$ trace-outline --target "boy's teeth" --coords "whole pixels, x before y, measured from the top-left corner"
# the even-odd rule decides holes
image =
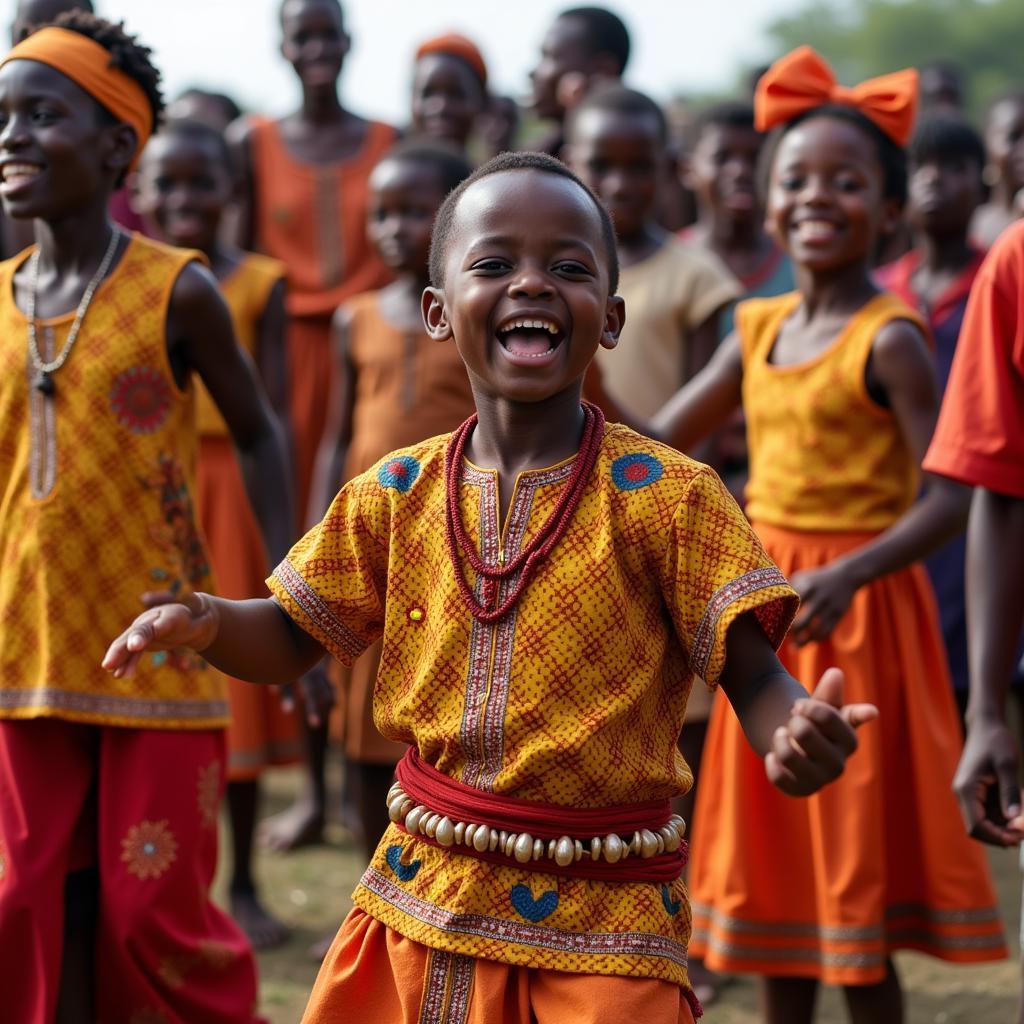
[[[501,329],[501,333],[505,333],[520,328],[545,330],[550,334],[554,335],[558,333],[558,327],[550,321],[537,319],[519,319],[506,324]]]
[[[18,178],[32,177],[39,173],[40,169],[39,165],[18,163],[9,163],[4,166],[2,170],[2,175],[5,182]]]

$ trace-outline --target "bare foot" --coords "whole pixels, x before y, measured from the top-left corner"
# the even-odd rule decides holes
[[[325,958],[336,936],[336,931],[323,936],[311,945],[308,949],[308,954],[311,959],[320,964]]]
[[[323,841],[324,823],[324,812],[306,799],[301,797],[287,809],[261,822],[258,829],[258,840],[261,847],[276,852],[287,852],[304,846],[318,844]]]
[[[247,936],[254,950],[266,950],[279,946],[287,940],[291,930],[282,922],[273,917],[261,903],[254,891],[230,892],[230,907],[232,915]]]

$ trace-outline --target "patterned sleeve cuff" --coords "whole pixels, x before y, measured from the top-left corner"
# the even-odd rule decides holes
[[[268,587],[289,616],[304,630],[320,642],[333,657],[343,664],[350,665],[369,645],[334,614],[328,605],[286,558],[277,567],[267,582]]]
[[[709,600],[695,634],[692,652],[692,666],[695,673],[705,680],[709,686],[716,686],[725,661],[725,639],[730,625],[741,614],[753,610],[770,642],[777,649],[785,638],[799,605],[799,598],[781,572],[775,566],[765,566],[744,574],[719,588]]]

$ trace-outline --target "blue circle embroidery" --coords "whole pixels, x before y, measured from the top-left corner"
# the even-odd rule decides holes
[[[617,458],[612,464],[611,470],[613,481],[620,490],[629,491],[643,488],[660,480],[663,474],[663,465],[657,458],[646,453],[632,453]]]
[[[378,472],[378,481],[383,488],[392,488],[404,494],[408,492],[419,475],[420,467],[418,460],[411,456],[401,455],[389,459],[382,464]]]

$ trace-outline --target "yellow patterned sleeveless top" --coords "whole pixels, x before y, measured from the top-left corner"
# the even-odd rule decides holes
[[[801,531],[882,531],[900,517],[914,501],[919,487],[919,468],[891,412],[876,403],[866,389],[865,373],[875,337],[886,324],[896,319],[911,321],[928,336],[927,328],[918,314],[894,295],[882,292],[865,304],[826,350],[810,361],[781,367],[769,362],[781,326],[800,304],[800,294],[790,294],[744,302],[737,307],[736,322],[743,353],[743,403],[747,421],[750,473],[747,489],[747,513],[753,521]]]
[[[251,357],[256,355],[258,329],[274,286],[285,277],[286,267],[279,261],[256,253],[245,253],[243,261],[230,276],[220,282],[220,287],[230,311],[238,343]],[[196,404],[197,428],[200,436],[226,437],[229,433],[226,423],[203,383],[196,381]]]
[[[163,652],[145,656],[134,678],[116,679],[99,667],[107,645],[142,609],[140,596],[144,591],[206,589],[212,584],[192,500],[196,443],[192,389],[178,388],[167,357],[165,327],[171,291],[184,265],[202,256],[133,236],[116,267],[97,290],[67,362],[54,374],[55,392],[46,396],[36,389],[28,352],[26,319],[14,304],[12,278],[28,251],[0,265],[0,718],[51,717],[102,724],[155,728],[207,728],[226,724],[227,709],[221,676],[195,657]],[[63,348],[74,312],[37,324],[42,358],[51,359]]]

